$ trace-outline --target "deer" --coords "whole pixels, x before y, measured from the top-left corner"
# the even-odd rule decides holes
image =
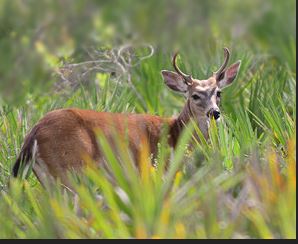
[[[179,115],[167,118],[154,115],[145,114],[100,112],[92,110],[85,110],[77,108],[64,108],[51,111],[38,121],[25,138],[21,150],[12,170],[13,177],[17,177],[21,167],[34,159],[32,169],[37,178],[41,183],[48,178],[59,179],[65,186],[70,185],[66,174],[70,170],[80,171],[86,165],[83,155],[86,155],[99,165],[103,162],[103,155],[99,148],[95,130],[100,129],[106,138],[111,138],[116,130],[118,136],[127,134],[130,149],[137,163],[141,148],[142,138],[147,138],[150,151],[154,156],[157,151],[157,145],[162,135],[162,128],[165,124],[168,128],[167,142],[168,146],[174,149],[184,128],[191,120],[195,121],[202,133],[205,139],[208,139],[208,132],[209,124],[211,119],[220,120],[221,113],[219,109],[222,89],[230,85],[235,79],[240,69],[241,61],[240,60],[228,67],[228,63],[230,56],[229,48],[224,47],[224,61],[217,71],[213,72],[212,76],[207,79],[195,79],[191,75],[183,73],[177,65],[177,58],[178,52],[175,53],[172,60],[172,64],[175,71],[162,70],[161,75],[166,86],[176,92],[184,94],[186,98],[185,104]]]

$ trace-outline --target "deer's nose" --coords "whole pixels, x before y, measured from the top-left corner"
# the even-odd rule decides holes
[[[220,111],[217,109],[210,109],[207,114],[207,116],[211,118],[211,117],[215,117],[214,118],[216,121],[219,117],[220,119]]]

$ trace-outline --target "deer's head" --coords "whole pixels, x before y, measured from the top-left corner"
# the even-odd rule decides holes
[[[215,72],[213,74],[210,78],[201,80],[193,78],[193,77],[182,72],[177,65],[176,61],[177,53],[173,56],[173,66],[176,72],[169,71],[165,70],[162,71],[162,75],[165,82],[168,87],[175,91],[179,92],[184,93],[187,98],[187,102],[186,104],[189,108],[190,116],[196,118],[200,124],[203,120],[209,124],[210,117],[212,117],[219,122],[220,116],[220,111],[219,107],[221,94],[221,90],[226,87],[230,85],[236,77],[240,67],[241,62],[240,60],[228,67],[227,67],[230,55],[229,49],[224,48],[224,54],[225,58],[223,63],[219,69]]]

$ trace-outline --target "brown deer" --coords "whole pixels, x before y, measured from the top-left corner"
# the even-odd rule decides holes
[[[158,116],[137,114],[126,114],[102,112],[72,108],[55,110],[48,113],[37,123],[26,137],[18,158],[13,168],[13,176],[17,176],[21,165],[26,165],[34,158],[33,170],[38,179],[42,182],[49,177],[59,178],[63,184],[68,185],[68,181],[66,177],[66,172],[70,169],[79,171],[85,164],[83,155],[87,156],[98,163],[102,162],[103,156],[99,149],[95,130],[100,129],[107,139],[111,139],[116,129],[118,136],[127,134],[130,149],[137,162],[140,151],[142,138],[146,138],[150,149],[153,156],[157,151],[157,145],[162,133],[161,129],[164,125],[168,126],[168,143],[170,147],[175,148],[178,139],[185,125],[192,119],[197,122],[197,124],[205,138],[208,139],[208,130],[209,122],[212,116],[215,120],[220,120],[220,112],[219,108],[221,89],[231,84],[240,69],[241,60],[227,68],[230,53],[228,49],[224,47],[224,61],[220,68],[210,78],[203,80],[195,79],[190,75],[184,74],[178,67],[176,63],[177,53],[173,56],[173,66],[176,72],[164,70],[161,73],[165,83],[168,87],[177,92],[184,93],[187,98],[184,108],[178,117],[174,118],[163,118]]]

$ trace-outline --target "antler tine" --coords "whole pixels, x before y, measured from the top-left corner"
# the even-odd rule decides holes
[[[173,57],[173,66],[176,71],[179,75],[183,77],[184,80],[187,85],[191,85],[193,83],[191,75],[188,75],[182,72],[179,68],[176,63],[176,59],[178,54],[178,52],[176,52]]]
[[[218,71],[215,72],[217,80],[222,72],[223,72],[227,65],[230,57],[230,52],[228,48],[224,47],[224,55],[225,59],[223,64],[222,65],[218,70]]]

